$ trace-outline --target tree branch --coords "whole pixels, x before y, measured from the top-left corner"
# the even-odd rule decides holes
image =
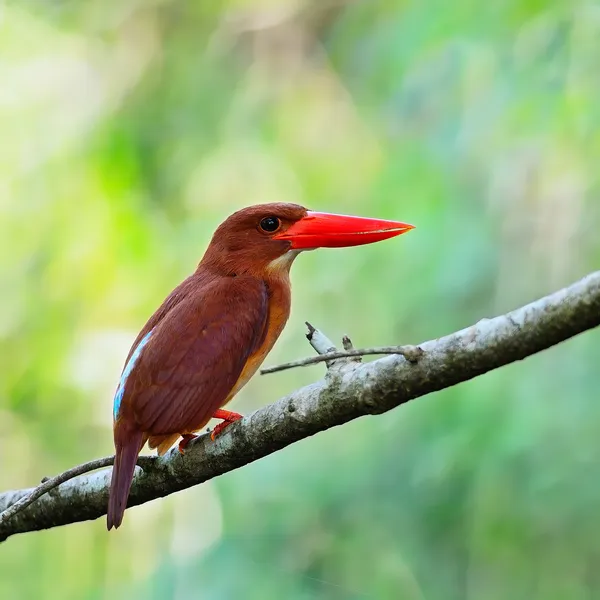
[[[305,358],[275,366],[265,368],[260,370],[261,375],[269,374],[286,370],[293,368],[312,365],[341,358],[358,357],[369,355],[394,354],[401,355],[407,360],[412,363],[417,363],[423,352],[421,348],[417,346],[382,346],[359,349],[355,349],[340,351],[329,351],[326,353],[318,356]]]
[[[213,443],[206,434],[191,442],[183,456],[175,449],[162,457],[139,457],[143,470],[137,467],[128,506],[141,504],[196,485],[254,461],[306,437],[365,415],[383,413],[414,398],[449,387],[543,350],[585,331],[600,325],[600,270],[566,288],[505,315],[480,321],[475,325],[447,336],[420,344],[422,355],[413,364],[397,353],[363,365],[351,359],[325,357],[331,367],[324,379],[294,392],[233,424]],[[44,487],[0,493],[0,512],[34,493],[39,497],[29,505],[14,509],[10,517],[0,519],[0,542],[12,535],[97,518],[106,513],[110,469],[66,480],[73,470],[58,477],[64,482],[49,493]],[[318,352],[326,355],[334,346],[322,333],[312,328],[308,339]],[[110,458],[82,465],[74,470],[101,463],[110,464]],[[349,340],[343,346],[351,347]]]

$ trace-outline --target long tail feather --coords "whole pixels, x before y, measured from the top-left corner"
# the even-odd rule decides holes
[[[107,513],[107,529],[117,528],[121,525],[126,507],[138,455],[144,438],[143,433],[138,431],[130,433],[125,444],[121,444],[117,443],[115,458],[112,474]]]

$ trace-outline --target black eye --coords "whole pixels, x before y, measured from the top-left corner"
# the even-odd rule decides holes
[[[259,225],[261,230],[268,233],[272,233],[278,230],[281,225],[280,219],[276,217],[270,216],[262,219]]]

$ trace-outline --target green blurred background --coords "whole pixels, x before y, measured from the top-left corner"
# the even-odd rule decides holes
[[[600,265],[600,4],[580,0],[398,1],[297,0],[196,2],[168,0],[10,1],[0,3],[0,490],[30,486],[44,477],[112,451],[111,401],[124,359],[137,331],[170,290],[194,269],[216,225],[235,209],[258,202],[291,201],[316,209],[404,220],[418,225],[409,235],[369,247],[314,252],[301,257],[293,268],[294,298],[290,323],[266,364],[311,355],[303,336],[307,318],[337,340],[348,332],[356,345],[418,343],[518,306],[575,280]],[[120,531],[107,534],[103,520],[14,537],[0,546],[0,598],[21,600],[226,599],[587,600],[600,597],[600,334],[593,331],[540,355],[392,411],[331,430],[201,486],[129,511]],[[233,404],[236,411],[249,412],[323,375],[322,365],[254,379]]]

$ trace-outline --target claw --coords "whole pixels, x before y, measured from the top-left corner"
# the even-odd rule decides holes
[[[185,450],[189,443],[194,439],[198,437],[197,435],[191,434],[184,434],[178,446],[178,449],[181,455],[185,454]]]
[[[224,421],[215,426],[211,433],[211,440],[215,440],[216,437],[222,433],[222,431],[232,423],[243,418],[243,415],[233,412],[220,409],[214,413],[213,418],[221,419]]]

